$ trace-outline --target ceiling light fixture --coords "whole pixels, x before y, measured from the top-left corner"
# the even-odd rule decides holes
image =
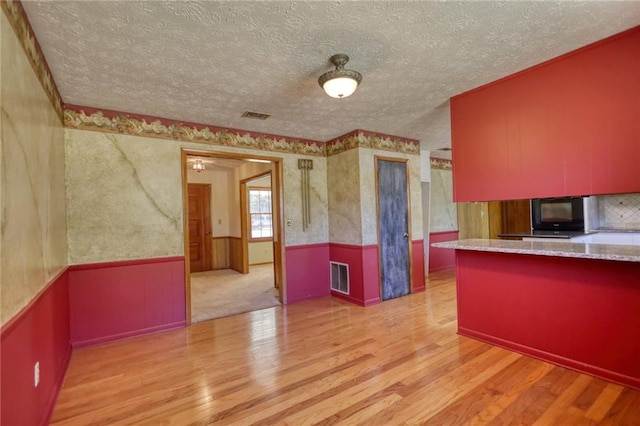
[[[320,76],[318,80],[319,84],[330,97],[337,98],[344,98],[349,96],[354,93],[362,79],[362,75],[358,72],[351,70],[344,69],[344,65],[349,61],[349,57],[345,54],[336,54],[330,57],[330,61],[336,66],[336,69],[325,73]]]
[[[193,166],[193,170],[195,170],[197,172],[201,172],[205,170],[205,166],[203,162],[201,160],[198,159],[194,162]]]

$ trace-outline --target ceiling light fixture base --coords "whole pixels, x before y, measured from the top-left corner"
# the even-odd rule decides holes
[[[349,96],[355,92],[362,79],[362,75],[356,71],[344,69],[345,64],[350,60],[347,54],[336,54],[330,57],[330,61],[336,66],[336,69],[325,73],[320,76],[318,80],[319,85],[324,89],[327,94],[332,97],[341,99]]]

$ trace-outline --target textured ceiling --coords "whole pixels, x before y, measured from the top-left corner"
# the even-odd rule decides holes
[[[450,144],[449,97],[640,24],[640,2],[437,2],[371,1],[322,2],[302,1],[259,2],[63,1],[25,1],[24,7],[40,42],[63,99],[67,103],[323,141],[360,129],[419,139],[423,149],[433,150]],[[347,53],[351,59],[345,68],[358,70],[364,78],[354,96],[340,100],[327,97],[316,82],[319,75],[331,69],[329,58],[334,53]],[[240,118],[245,110],[269,113],[272,117],[264,121]]]

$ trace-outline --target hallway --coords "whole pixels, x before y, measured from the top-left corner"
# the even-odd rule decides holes
[[[274,286],[273,264],[267,264],[250,266],[250,274],[242,274],[230,269],[206,271],[191,274],[191,314],[193,323],[209,320],[272,307],[279,306],[278,291]]]

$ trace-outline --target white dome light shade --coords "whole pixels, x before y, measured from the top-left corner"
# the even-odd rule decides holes
[[[318,81],[320,85],[328,95],[334,98],[344,98],[349,96],[354,93],[362,79],[361,74],[355,71],[344,69],[344,65],[348,62],[349,58],[346,54],[336,54],[331,57],[330,60],[336,67],[336,69],[325,73],[319,77]]]
[[[354,93],[358,85],[357,81],[350,77],[338,77],[330,80],[326,81],[322,87],[328,95],[334,98],[342,98],[347,97]]]

